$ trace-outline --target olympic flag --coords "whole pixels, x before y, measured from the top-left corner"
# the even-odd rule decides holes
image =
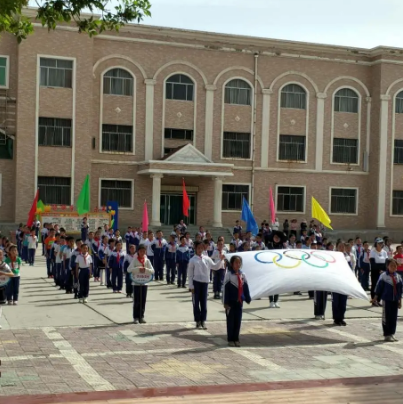
[[[227,259],[234,255],[240,255],[243,262],[242,269],[247,278],[252,299],[290,292],[311,290],[335,292],[361,299],[368,300],[367,296],[351,270],[343,254],[338,252],[315,250],[293,250],[270,250],[254,251],[232,254],[226,254]]]

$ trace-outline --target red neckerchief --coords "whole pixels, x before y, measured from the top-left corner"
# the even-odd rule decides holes
[[[87,261],[88,253],[84,254],[86,255],[82,254],[82,255],[84,259],[85,264],[87,267]]]
[[[100,245],[100,243],[99,239],[95,238],[95,241],[97,244],[98,249]]]
[[[120,251],[117,251],[117,262],[119,265],[120,259]]]
[[[158,239],[160,249],[162,247],[162,243],[161,239]]]
[[[142,265],[142,267],[145,267],[145,256],[143,256],[143,259],[139,259],[141,258],[137,255],[138,262],[139,261]]]
[[[392,280],[393,286],[393,291],[395,297],[397,294],[397,284],[396,279],[394,275],[395,274],[390,274]]]
[[[242,282],[242,278],[240,272],[236,272],[236,273],[238,280],[238,300],[241,304],[242,302],[243,286]]]

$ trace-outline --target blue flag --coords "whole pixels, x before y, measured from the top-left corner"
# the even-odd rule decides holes
[[[251,211],[248,203],[244,197],[243,200],[242,211],[241,220],[245,222],[247,226],[246,230],[252,232],[253,235],[257,235],[259,231],[259,229],[255,219]]]

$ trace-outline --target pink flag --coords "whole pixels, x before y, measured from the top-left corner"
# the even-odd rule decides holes
[[[142,228],[143,232],[148,230],[149,223],[148,216],[147,202],[145,200],[144,202],[143,212],[142,221]]]
[[[271,217],[271,223],[275,223],[276,221],[276,214],[274,201],[272,189],[270,186],[269,204]]]

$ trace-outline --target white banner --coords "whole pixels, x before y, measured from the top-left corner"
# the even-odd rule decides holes
[[[313,290],[335,292],[361,299],[368,300],[367,295],[359,283],[342,253],[318,250],[271,250],[255,251],[231,254],[225,254],[228,260],[234,255],[240,255],[243,261],[242,271],[246,274],[252,299],[256,299],[272,295],[292,292]]]

